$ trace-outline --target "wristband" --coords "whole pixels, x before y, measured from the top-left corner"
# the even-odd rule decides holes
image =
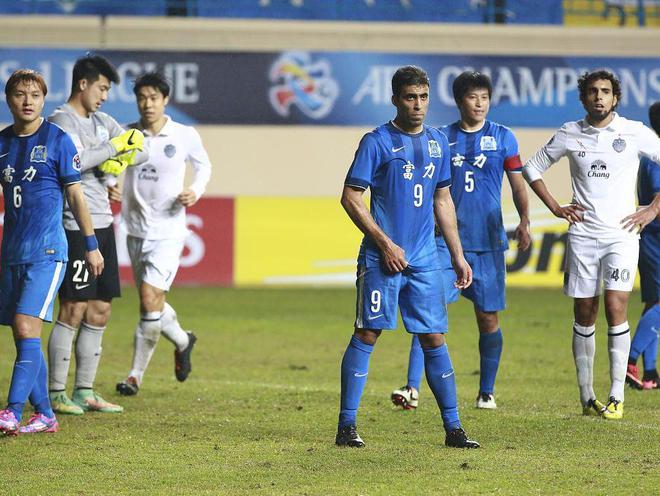
[[[86,249],[86,251],[90,252],[95,250],[98,249],[98,242],[96,237],[94,234],[87,236],[84,237]]]

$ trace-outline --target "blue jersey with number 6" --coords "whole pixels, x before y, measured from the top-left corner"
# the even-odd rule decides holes
[[[0,132],[0,180],[2,184],[5,209],[1,261],[3,266],[48,261],[67,261],[67,244],[62,223],[62,214],[64,198],[63,189],[65,185],[80,182],[80,160],[72,140],[61,128],[44,120],[36,132],[28,136],[17,136],[11,125]]]
[[[464,131],[458,122],[441,128],[449,140],[452,183],[451,192],[457,216],[459,234],[464,251],[502,251],[508,249],[508,242],[502,219],[501,204],[501,191],[504,171],[521,173],[522,169],[517,140],[509,128],[486,120],[480,130],[472,132]],[[439,244],[444,246],[444,241],[439,238]]]
[[[425,126],[420,133],[414,135],[402,132],[390,122],[379,127],[368,133],[362,138],[345,181],[345,185],[363,189],[371,188],[370,210],[374,220],[390,239],[405,251],[405,256],[411,270],[422,271],[439,269],[439,262],[434,237],[434,225],[433,200],[436,189],[451,185],[449,165],[449,151],[447,139],[438,129]],[[380,266],[381,254],[374,241],[365,236],[362,242],[357,263],[371,267]]]

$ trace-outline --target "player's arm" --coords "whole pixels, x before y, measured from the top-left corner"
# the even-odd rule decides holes
[[[383,265],[392,273],[400,272],[408,266],[404,250],[393,242],[376,223],[366,206],[362,198],[365,190],[345,184],[341,199],[341,204],[355,225],[367,236],[374,242],[381,252]]]
[[[449,186],[437,188],[434,195],[434,212],[436,222],[440,228],[444,240],[449,250],[453,267],[457,277],[455,284],[457,288],[462,289],[467,288],[472,283],[472,270],[464,257],[460,238],[458,233],[457,222],[454,204],[451,195]]]
[[[514,236],[518,243],[518,249],[524,251],[528,249],[531,244],[531,236],[529,228],[530,224],[529,215],[529,202],[525,182],[520,172],[511,171],[507,171],[507,177],[511,187],[513,201],[516,209],[519,215],[520,221],[515,230]]]
[[[89,270],[94,277],[98,277],[102,273],[104,266],[104,260],[98,248],[98,242],[95,235],[91,218],[83,194],[81,183],[78,182],[66,185],[66,193],[68,204],[85,239],[86,251],[85,257]]]
[[[566,219],[571,224],[581,221],[585,210],[583,206],[576,203],[572,203],[564,206],[560,205],[547,188],[542,178],[544,172],[553,164],[566,154],[566,133],[562,127],[546,145],[541,148],[527,161],[523,167],[523,176],[535,193],[552,213],[557,217]]]
[[[187,158],[193,169],[193,180],[191,185],[183,190],[177,197],[177,201],[186,207],[193,206],[203,194],[210,179],[211,175],[211,164],[207,153],[202,143],[201,138],[195,129],[190,128],[190,133],[189,142],[191,147]]]

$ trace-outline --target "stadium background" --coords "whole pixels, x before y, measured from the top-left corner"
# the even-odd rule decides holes
[[[412,63],[426,68],[432,80],[432,104],[427,123],[440,126],[458,118],[451,95],[451,79],[467,67],[490,73],[495,87],[490,118],[514,128],[524,161],[565,121],[582,117],[575,87],[578,74],[586,68],[609,67],[622,79],[624,96],[618,110],[624,116],[645,121],[648,104],[660,99],[659,2],[627,2],[604,17],[605,1],[501,1],[363,0],[330,2],[286,0],[100,2],[92,0],[19,0],[0,3],[0,77],[3,84],[16,67],[32,67],[44,73],[49,85],[46,115],[69,96],[71,65],[88,50],[105,55],[118,67],[122,80],[102,109],[124,124],[137,118],[131,87],[133,78],[145,69],[162,69],[174,83],[169,112],[175,119],[198,127],[215,168],[205,197],[189,213],[191,231],[176,284],[216,284],[225,285],[352,284],[359,234],[338,203],[344,177],[361,134],[392,117],[389,80],[397,66]],[[529,253],[508,252],[509,281],[512,285],[559,286],[566,227],[533,198],[531,212],[534,247]],[[570,201],[570,184],[565,161],[547,173],[549,185],[561,201]],[[518,219],[506,185],[503,197],[505,225],[512,229]],[[119,252],[123,281],[131,282],[127,252],[121,242]],[[0,122],[11,121],[3,104]]]

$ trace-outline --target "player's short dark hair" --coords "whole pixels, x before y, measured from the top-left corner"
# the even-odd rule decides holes
[[[455,78],[452,86],[453,96],[457,106],[461,103],[465,95],[472,89],[482,88],[488,91],[489,99],[492,95],[492,84],[490,78],[485,74],[474,71],[465,71]]]
[[[168,97],[170,93],[170,86],[166,78],[161,74],[157,72],[148,72],[141,75],[134,81],[133,92],[137,96],[140,89],[144,87],[152,87],[161,93],[164,97]]]
[[[657,101],[651,105],[649,109],[649,121],[652,128],[660,137],[660,101]]]
[[[621,97],[621,85],[619,79],[611,72],[604,69],[598,69],[593,71],[582,74],[578,80],[579,98],[583,105],[584,105],[587,99],[587,92],[590,84],[598,80],[608,80],[611,82],[613,90],[613,95],[617,97],[617,104],[612,108],[616,108]]]
[[[12,73],[5,86],[5,94],[7,98],[11,94],[20,83],[34,83],[42,90],[44,97],[47,95],[47,85],[42,75],[34,70],[28,69],[18,69]]]
[[[391,84],[392,86],[392,92],[395,97],[399,96],[402,88],[405,86],[430,86],[430,81],[426,72],[422,69],[416,66],[409,65],[409,66],[400,67],[393,75]]]
[[[120,80],[118,73],[112,64],[105,58],[99,55],[89,54],[76,60],[73,70],[71,92],[74,93],[78,92],[78,82],[84,79],[92,83],[98,80],[102,74],[104,76],[113,83],[118,84]]]

